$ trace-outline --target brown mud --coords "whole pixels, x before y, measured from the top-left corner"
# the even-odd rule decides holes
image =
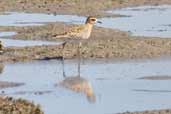
[[[104,58],[119,59],[117,58],[127,59],[150,58],[166,56],[170,56],[171,54],[171,39],[167,38],[156,38],[138,37],[134,37],[129,35],[128,33],[117,30],[107,29],[99,27],[95,27],[89,40],[82,40],[81,55],[84,59],[87,58],[87,59],[92,58]],[[62,41],[66,41],[67,43],[64,49],[64,51],[62,49],[62,45],[37,46],[27,47],[8,47],[4,48],[4,52],[0,56],[0,60],[1,62],[8,61],[25,61],[30,60],[47,59],[60,58],[63,56],[62,53],[63,51],[64,53],[64,58],[73,58],[77,57],[78,41],[72,41],[69,39],[56,39],[52,37],[53,34],[60,33],[66,30],[72,26],[73,25],[66,25],[62,23],[58,23],[54,24],[48,24],[44,26],[38,27],[22,27],[8,28],[9,31],[13,29],[17,31],[19,33],[11,38],[15,39],[32,40],[48,40],[56,42]],[[1,28],[1,30],[8,30],[5,28]]]
[[[130,112],[118,113],[119,114],[171,114],[171,109],[164,109],[166,110],[162,109],[161,110],[157,110],[147,111],[137,112],[139,111],[135,112]]]
[[[88,15],[103,16],[112,16],[103,12],[106,10],[108,10],[113,8],[130,7],[142,5],[156,5],[167,4],[171,4],[171,1],[169,0],[11,0],[1,0],[0,3],[0,12],[8,11],[35,12],[61,14],[72,14],[88,16]]]

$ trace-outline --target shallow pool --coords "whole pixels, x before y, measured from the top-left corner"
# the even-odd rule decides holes
[[[114,18],[105,17],[100,19],[100,20],[104,23],[100,24],[95,25],[98,26],[108,28],[118,29],[132,33],[132,35],[139,36],[163,37],[171,37],[171,24],[170,20],[171,18],[171,6],[169,5],[163,5],[159,6],[148,6],[136,7],[130,8],[116,9],[112,11],[108,11],[108,13],[120,14],[126,16]],[[85,17],[73,15],[56,15],[50,14],[36,13],[32,13],[12,12],[6,12],[2,14],[4,15],[0,15],[0,26],[40,26],[45,24],[48,22],[64,22],[70,24],[83,24],[87,18]]]
[[[118,9],[108,12],[111,13],[125,15],[124,17],[112,18],[103,18],[101,21],[105,22],[103,23],[105,24],[101,25],[103,27],[119,29],[125,31],[131,32],[133,34],[131,35],[140,36],[144,36],[163,37],[171,37],[171,20],[170,22],[171,16],[171,6],[167,5],[164,5],[160,6],[145,6],[129,8]]]
[[[171,108],[170,100],[171,90],[171,80],[142,80],[136,79],[141,77],[148,76],[166,75],[171,76],[171,61],[167,59],[163,60],[155,60],[129,61],[120,62],[122,61],[116,61],[106,60],[102,61],[90,60],[83,61],[81,65],[81,77],[89,81],[92,86],[93,91],[95,96],[95,102],[89,102],[84,94],[75,92],[60,86],[55,85],[59,83],[65,78],[62,75],[62,66],[61,61],[57,60],[43,61],[36,61],[24,63],[5,64],[3,71],[0,75],[0,80],[3,81],[22,82],[26,85],[14,88],[3,89],[0,91],[5,91],[5,94],[17,98],[22,98],[30,100],[41,105],[42,108],[45,112],[45,114],[55,114],[59,113],[64,114],[68,114],[73,113],[78,114],[82,113],[83,114],[94,114],[96,113],[101,114],[122,112],[129,111],[138,111],[152,109]],[[75,76],[77,73],[77,63],[74,59],[65,61],[66,66],[66,70],[67,76]]]
[[[45,41],[31,40],[24,40],[10,39],[2,38],[4,37],[11,36],[16,34],[18,33],[12,32],[0,32],[0,38],[1,36],[0,41],[2,41],[3,46],[6,47],[14,47],[12,46],[19,47],[31,46],[35,46],[50,45],[60,45],[62,42],[57,41],[59,42]]]

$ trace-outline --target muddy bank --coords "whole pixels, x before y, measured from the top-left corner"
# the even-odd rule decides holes
[[[25,100],[19,99],[16,100],[10,97],[2,97],[1,95],[0,99],[0,103],[1,101],[0,106],[0,110],[1,114],[43,114],[43,113],[40,108],[40,107],[35,105],[32,103]]]
[[[0,27],[0,31],[15,31],[17,34],[13,36],[10,37],[10,38],[14,39],[20,39],[27,40],[25,39],[32,40],[44,40],[55,41],[64,40],[62,39],[55,39],[53,36],[53,35],[62,33],[67,31],[71,28],[78,25],[60,23],[47,23],[46,25],[42,26],[36,26],[18,27]],[[95,26],[93,29],[90,39],[104,39],[113,38],[130,37],[129,34],[130,33],[120,31],[120,30],[113,29],[109,29]],[[6,38],[9,38],[9,37],[8,35]]]
[[[146,76],[138,78],[138,79],[143,80],[171,80],[171,76],[163,75],[159,76],[161,75],[157,76]]]
[[[128,38],[124,37],[126,38],[104,39],[93,39],[85,41],[82,41],[83,44],[81,48],[81,54],[83,58],[109,58],[122,59],[120,58],[126,59],[145,58],[149,58],[165,56],[170,56],[171,54],[171,39],[166,39],[154,38],[156,39],[150,38],[149,39],[143,38]],[[62,57],[62,48],[61,44],[56,46],[43,46],[23,47],[12,47],[4,48],[4,53],[0,56],[0,60],[1,62],[8,61],[23,61],[41,59],[58,59]],[[76,58],[77,56],[77,43],[73,42],[70,42],[66,44],[64,51],[64,58]]]
[[[171,4],[171,1],[169,0],[47,0],[12,0],[14,1],[8,0],[2,0],[4,1],[0,1],[0,12],[9,11],[36,12],[50,13],[59,14],[73,14],[82,15],[89,16],[87,15],[106,16],[112,16],[103,12],[104,10],[108,10],[112,8],[118,8],[131,6],[146,5],[154,5],[167,4]]]
[[[135,112],[131,112],[119,113],[117,114],[171,114],[171,109],[163,109],[161,110],[157,110],[147,111],[137,112],[139,111]]]
[[[4,88],[15,87],[21,86],[25,84],[23,83],[18,83],[8,82],[0,81],[0,89]]]
[[[130,35],[126,32],[124,32],[117,30],[109,29],[98,27],[94,27],[92,34],[90,39],[82,41],[83,44],[81,48],[81,53],[83,58],[122,58],[126,59],[143,58],[147,58],[158,57],[162,56],[171,55],[171,39],[156,38],[138,37],[134,37]],[[31,27],[33,26],[27,27],[1,27],[0,30],[3,31],[15,31],[19,34],[17,34],[11,37],[5,37],[8,38],[16,39],[31,40],[41,40],[58,42],[61,41],[68,41],[68,42],[65,47],[64,52],[64,57],[67,58],[73,58],[77,57],[77,49],[78,45],[77,41],[71,41],[67,39],[57,39],[53,37],[52,36],[57,33],[61,33],[68,30],[71,27],[75,25],[67,25],[63,23],[49,23],[49,24],[43,26]],[[42,59],[61,58],[62,56],[62,47],[61,45],[57,45],[49,46],[51,45],[47,46],[43,46],[21,47],[10,47],[4,48],[4,53],[0,55],[0,61],[24,61],[29,60]]]

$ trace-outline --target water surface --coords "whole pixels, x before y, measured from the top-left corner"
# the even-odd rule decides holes
[[[12,46],[20,47],[31,46],[35,46],[50,45],[58,45],[62,43],[63,42],[59,42],[45,41],[31,40],[23,40],[9,39],[2,38],[4,37],[11,36],[16,34],[16,32],[0,32],[0,38],[1,36],[0,40],[1,40],[4,47],[14,47]]]
[[[171,21],[170,23],[171,15],[171,6],[167,5],[163,5],[159,6],[146,6],[129,8],[117,9],[108,12],[111,13],[124,15],[126,16],[116,18],[112,18],[106,17],[99,19],[104,23],[100,24],[96,24],[96,26],[99,26],[107,28],[120,29],[120,30],[129,32],[136,36],[141,36],[162,37],[171,37]],[[55,15],[51,14],[35,13],[31,13],[11,12],[6,12],[5,14],[1,15],[0,16],[0,26],[38,26],[46,24],[48,22],[64,22],[70,24],[84,24],[86,17],[79,16],[73,15]]]
[[[36,61],[24,63],[5,64],[4,70],[0,75],[0,80],[3,81],[22,82],[26,84],[20,87],[14,88],[3,89],[7,95],[17,98],[21,97],[22,98],[30,100],[41,105],[46,114],[55,114],[59,113],[64,114],[70,114],[71,112],[77,114],[83,113],[84,114],[94,114],[96,113],[101,114],[122,112],[129,111],[136,111],[166,108],[171,108],[170,100],[171,90],[171,80],[138,80],[137,78],[146,76],[167,75],[171,75],[171,60],[155,60],[133,61],[126,61],[122,62],[118,61],[97,61],[93,60],[93,64],[92,61],[86,61],[82,62],[81,69],[81,76],[89,81],[96,97],[96,101],[94,103],[90,103],[86,98],[84,94],[78,93],[72,91],[56,85],[64,80],[62,73],[62,68],[61,61],[55,60],[48,61]],[[75,60],[65,60],[66,66],[66,70],[67,76],[75,76],[77,73],[77,66]]]
[[[55,42],[47,41],[43,41],[29,40],[18,40],[14,39],[16,40],[12,39],[1,39],[0,37],[0,39],[2,42],[4,47],[20,47],[31,46],[35,46],[50,45],[59,45],[62,43],[60,42]]]
[[[6,12],[5,14],[1,15],[0,16],[0,26],[38,26],[46,24],[48,22],[58,22],[75,23],[83,23],[80,21],[84,20],[84,17],[82,17],[71,15],[57,15],[49,14],[37,13],[33,13],[11,12]]]
[[[129,8],[117,9],[118,10],[108,11],[111,13],[124,15],[127,17],[109,18],[104,18],[101,20],[105,23],[101,26],[103,27],[120,29],[121,30],[131,32],[133,35],[138,36],[144,36],[163,37],[171,37],[171,20],[170,22],[171,16],[171,6],[167,5],[163,5],[159,6],[145,6]]]
[[[0,37],[10,36],[18,34],[15,32],[0,32]]]

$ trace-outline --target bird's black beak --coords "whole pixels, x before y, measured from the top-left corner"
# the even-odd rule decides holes
[[[97,21],[97,23],[102,24],[102,22],[101,21]]]

